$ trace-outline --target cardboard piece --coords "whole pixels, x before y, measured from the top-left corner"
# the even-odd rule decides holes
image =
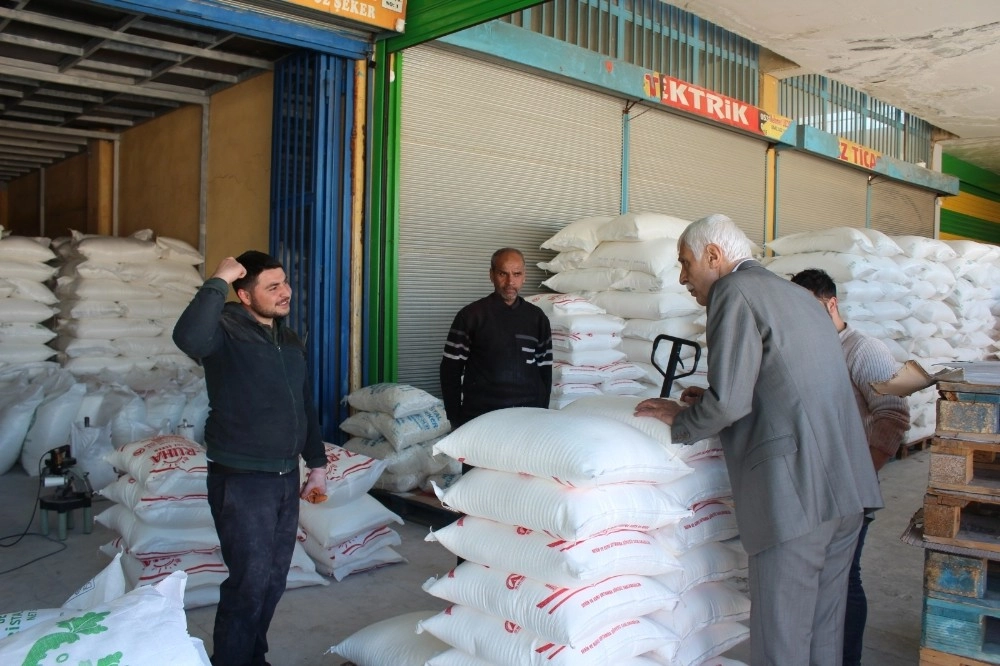
[[[934,385],[939,381],[950,381],[959,382],[963,381],[963,370],[947,368],[930,375],[917,361],[907,360],[900,369],[891,379],[881,382],[872,382],[872,386],[877,393],[885,395],[891,395],[905,397],[915,392]]]

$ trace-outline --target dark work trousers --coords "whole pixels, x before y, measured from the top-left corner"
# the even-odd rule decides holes
[[[845,621],[843,660],[843,666],[860,666],[862,657],[863,637],[865,629],[868,609],[866,595],[862,585],[861,572],[861,558],[866,534],[872,518],[866,517],[859,534],[858,541],[849,573]]]
[[[285,589],[297,532],[299,500],[299,476],[297,472],[280,475],[269,473],[209,473],[207,482],[209,503],[221,545],[221,553],[230,575],[221,585],[213,635],[214,649],[213,666],[263,666],[268,648],[266,635],[276,607]]]

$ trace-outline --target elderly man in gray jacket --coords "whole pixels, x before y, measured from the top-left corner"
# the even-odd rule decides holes
[[[751,258],[751,242],[728,216],[715,214],[692,223],[678,241],[680,280],[700,304],[707,306],[708,390],[688,388],[678,402],[654,398],[638,404],[636,415],[655,417],[672,426],[673,441],[688,444],[718,433],[722,443],[732,485],[741,539],[749,557],[751,663],[755,666],[840,666],[848,573],[865,510],[883,507],[840,343],[825,311],[809,292],[768,271]]]

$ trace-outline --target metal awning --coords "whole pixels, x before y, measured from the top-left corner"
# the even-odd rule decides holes
[[[212,94],[269,69],[294,48],[224,31],[74,0],[0,0],[0,182],[6,182],[84,151],[90,138],[116,139],[120,132],[186,104],[206,104]]]

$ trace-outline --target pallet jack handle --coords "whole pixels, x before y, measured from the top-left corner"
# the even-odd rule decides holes
[[[660,333],[654,340],[650,359],[653,366],[665,377],[660,394],[661,398],[669,397],[674,380],[692,375],[696,372],[701,354],[701,346],[695,341]],[[692,346],[695,353],[691,369],[681,374],[677,374],[677,366],[685,367],[680,357],[683,346]],[[668,341],[672,344],[668,359],[666,369],[660,367],[656,360],[658,345],[664,341]]]

